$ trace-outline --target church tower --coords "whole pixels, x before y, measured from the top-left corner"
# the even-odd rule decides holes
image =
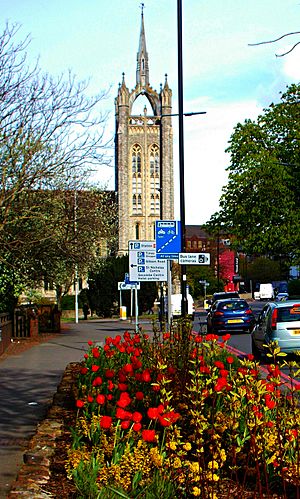
[[[116,185],[118,199],[119,243],[118,255],[128,254],[128,240],[155,240],[155,220],[174,220],[173,142],[172,119],[172,92],[169,87],[166,74],[164,85],[160,84],[160,93],[156,92],[149,83],[149,63],[146,43],[143,7],[142,3],[140,36],[137,55],[136,84],[133,90],[129,91],[125,83],[125,77],[124,72],[115,102],[115,114],[116,118],[115,139]],[[146,98],[148,102],[139,115],[132,114],[133,104],[140,98]]]

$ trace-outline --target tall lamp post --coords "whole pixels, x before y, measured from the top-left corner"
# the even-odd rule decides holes
[[[178,117],[180,113],[172,113],[168,114],[162,114],[158,117],[159,119],[160,143],[160,154],[159,158],[160,162],[159,164],[160,170],[160,219],[163,220],[163,213],[164,215],[163,206],[163,132],[162,134],[163,129],[162,120],[166,117]],[[168,261],[168,303],[167,320],[169,326],[172,314],[171,299],[171,288],[172,284],[171,279],[171,261]],[[184,117],[205,114],[206,114],[206,111],[201,111],[199,112],[194,112],[182,113]],[[184,182],[184,168],[182,165],[182,176],[180,179],[180,183],[183,179]],[[163,310],[162,306],[164,306],[162,295],[162,289],[161,292],[161,311]],[[184,210],[184,185],[183,187],[183,212]],[[182,210],[181,212],[181,231],[182,229]],[[185,252],[185,240],[183,245],[182,241],[182,246]],[[181,234],[181,241],[182,239],[182,232]]]
[[[182,34],[182,0],[177,0],[177,26],[178,48],[178,106],[179,114],[178,112],[179,120],[179,165],[180,187],[180,209],[181,231],[181,240],[182,246],[181,251],[186,252],[186,235],[185,212],[185,193],[184,170],[184,138],[183,117],[195,114],[206,114],[206,112],[192,113],[183,113],[183,79]],[[181,293],[182,297],[181,304],[181,314],[183,318],[187,316],[187,298],[186,275],[186,265],[181,265]]]

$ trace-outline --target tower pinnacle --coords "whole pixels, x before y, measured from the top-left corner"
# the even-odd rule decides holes
[[[149,72],[148,55],[146,47],[146,41],[144,23],[144,3],[141,3],[141,23],[139,43],[139,47],[137,55],[137,61],[136,80],[136,84],[144,87],[149,84]]]

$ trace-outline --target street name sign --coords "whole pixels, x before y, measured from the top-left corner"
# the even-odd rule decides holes
[[[129,241],[129,274],[130,282],[135,281],[141,282],[156,281],[167,281],[167,260],[156,260],[156,241],[135,241]]]
[[[118,290],[122,291],[135,289],[140,290],[140,284],[139,282],[132,284],[134,283],[129,283],[131,284],[124,282],[118,282]]]
[[[166,221],[161,220],[156,222],[156,227],[155,231],[156,237],[156,259],[165,259],[178,260],[178,254],[181,250],[181,222],[172,220]]]
[[[210,253],[179,253],[178,262],[179,264],[184,265],[210,265]]]

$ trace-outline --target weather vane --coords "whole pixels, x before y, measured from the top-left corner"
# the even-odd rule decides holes
[[[143,16],[144,5],[143,1],[140,5],[141,11],[143,12],[141,12]]]

